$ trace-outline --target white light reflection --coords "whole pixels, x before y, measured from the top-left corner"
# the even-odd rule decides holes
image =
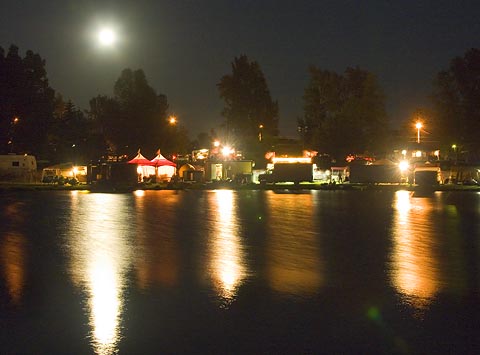
[[[141,197],[145,196],[145,190],[136,190],[135,189],[134,194],[136,197]]]
[[[86,291],[90,322],[92,329],[92,344],[96,354],[113,354],[118,352],[117,345],[120,339],[120,321],[124,302],[122,292],[126,282],[126,272],[130,262],[129,247],[126,240],[129,213],[124,200],[127,195],[99,194],[77,195],[72,195],[72,219],[66,236],[70,239],[71,267],[72,278],[76,285]]]
[[[211,246],[210,257],[210,273],[215,287],[220,297],[225,300],[227,305],[234,299],[239,287],[247,276],[244,253],[239,236],[238,223],[235,211],[236,205],[234,197],[234,191],[228,190],[218,190],[211,194],[213,198],[211,202],[214,212],[218,213],[217,218],[214,218],[214,227]]]
[[[440,288],[439,271],[439,264],[434,252],[434,234],[429,216],[432,210],[432,201],[427,198],[412,198],[410,191],[396,191],[394,207],[395,211],[393,237],[393,248],[391,258],[391,276],[394,287],[402,294],[406,296],[408,301],[419,310],[426,308],[432,301],[433,297],[438,293]]]

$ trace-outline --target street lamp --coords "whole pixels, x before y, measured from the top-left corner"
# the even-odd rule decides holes
[[[172,115],[172,116],[169,117],[168,121],[170,125],[175,125],[177,123],[177,119],[176,117]]]
[[[259,129],[258,138],[261,143],[263,136],[263,132],[262,132],[264,127],[263,124],[261,124],[259,125]]]
[[[424,125],[420,122],[417,122],[415,126],[417,129],[417,143],[420,143],[420,131],[423,126]]]
[[[458,159],[457,150],[457,146],[458,145],[454,144],[451,146],[454,151],[455,155],[455,164],[456,164]]]
[[[9,134],[9,139],[7,144],[8,144],[10,148],[10,152],[12,153],[14,148],[15,134],[15,126],[19,123],[20,119],[16,116],[15,116],[10,123]]]

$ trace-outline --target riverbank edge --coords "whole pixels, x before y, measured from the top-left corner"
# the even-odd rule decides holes
[[[228,182],[194,183],[156,184],[118,185],[93,185],[81,184],[73,186],[67,185],[57,185],[37,183],[16,183],[0,182],[0,191],[76,191],[80,190],[94,192],[131,192],[137,190],[216,190],[220,189],[239,190],[275,190],[273,191],[322,190],[359,191],[369,190],[374,191],[395,191],[400,190],[419,191],[467,191],[480,192],[480,186],[476,185],[441,185],[425,187],[420,187],[415,185],[401,184],[331,184],[303,183],[298,185],[286,184],[265,185],[255,184],[247,184],[239,185]]]

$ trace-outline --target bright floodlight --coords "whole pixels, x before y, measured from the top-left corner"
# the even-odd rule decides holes
[[[98,34],[98,39],[100,43],[101,44],[105,46],[110,46],[114,44],[116,40],[116,36],[114,32],[110,29],[106,28],[107,29],[102,29]]]
[[[400,171],[404,172],[405,171],[409,168],[409,163],[406,161],[402,161],[399,163],[399,167]]]
[[[233,149],[227,146],[225,146],[222,150],[222,154],[226,157],[233,153],[234,151]]]

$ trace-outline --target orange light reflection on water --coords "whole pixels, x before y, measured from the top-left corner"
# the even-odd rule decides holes
[[[269,209],[267,251],[267,267],[268,279],[273,289],[278,292],[298,296],[307,296],[318,292],[324,280],[324,270],[321,262],[317,236],[314,231],[317,230],[314,225],[316,221],[315,214],[316,209],[313,192],[306,194],[276,194],[269,191],[267,198]]]
[[[16,233],[9,233],[3,237],[0,246],[0,259],[4,270],[6,283],[10,297],[13,303],[17,305],[21,303],[25,281],[26,252],[25,247],[25,238],[22,234]]]
[[[395,195],[394,209],[395,213],[393,227],[393,247],[391,257],[391,277],[393,285],[399,292],[407,297],[408,302],[420,310],[426,308],[431,302],[440,289],[439,270],[439,262],[434,250],[435,245],[433,227],[430,215],[433,209],[432,198],[413,198],[410,191],[397,191]]]
[[[27,256],[25,236],[17,228],[24,223],[23,207],[21,203],[13,202],[5,206],[2,206],[6,222],[10,227],[7,232],[0,241],[0,262],[4,271],[4,275],[9,295],[13,304],[20,305],[22,300],[24,287],[25,285]]]
[[[136,272],[136,281],[139,288],[145,290],[153,285],[158,284],[167,287],[175,287],[178,282],[179,274],[179,264],[180,260],[178,246],[178,239],[175,231],[178,205],[178,196],[168,191],[146,191],[138,190],[134,192],[135,197],[136,225],[135,231],[136,239],[136,251],[134,257],[134,265]],[[153,224],[155,232],[154,234],[149,229]]]

